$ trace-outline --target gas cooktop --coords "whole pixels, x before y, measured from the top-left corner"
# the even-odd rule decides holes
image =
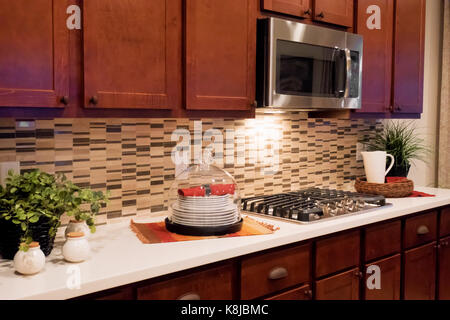
[[[258,196],[241,199],[242,210],[252,214],[257,214],[277,218],[286,219],[290,221],[301,223],[310,223],[343,216],[362,213],[390,204],[386,203],[385,197],[377,195],[371,195],[344,191],[327,189],[311,188],[298,191],[267,196]]]

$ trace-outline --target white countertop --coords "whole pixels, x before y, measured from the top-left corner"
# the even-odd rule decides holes
[[[92,252],[90,260],[77,264],[64,262],[61,253],[62,237],[58,235],[55,241],[55,247],[52,252],[46,259],[45,269],[38,274],[30,276],[25,276],[15,273],[11,260],[0,260],[0,299],[67,299],[167,274],[255,252],[377,222],[450,204],[450,189],[416,188],[416,190],[433,194],[437,197],[417,198],[387,199],[393,205],[377,209],[370,212],[352,215],[306,225],[256,217],[258,219],[279,227],[275,233],[270,235],[252,236],[155,244],[142,244],[131,230],[128,221],[98,227],[97,231],[89,240]],[[76,276],[78,266],[81,278],[80,288],[69,289],[68,285]],[[132,217],[136,222],[161,221],[163,218],[152,218]]]

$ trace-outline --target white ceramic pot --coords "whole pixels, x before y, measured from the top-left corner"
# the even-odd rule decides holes
[[[39,272],[44,268],[45,264],[45,256],[42,250],[41,250],[38,242],[32,242],[29,246],[28,251],[24,251],[20,250],[15,254],[14,259],[14,267],[16,271],[22,274],[28,275],[35,274]]]
[[[91,233],[89,227],[86,223],[85,221],[71,220],[70,221],[67,227],[66,226],[65,235],[67,239],[67,234],[71,232],[83,232],[87,239],[89,239]]]
[[[90,255],[90,246],[84,233],[80,232],[71,232],[67,234],[67,239],[62,249],[62,253],[64,257],[64,259],[70,262],[80,262],[84,261],[88,259]]]

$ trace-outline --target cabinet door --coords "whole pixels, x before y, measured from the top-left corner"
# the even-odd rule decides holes
[[[205,0],[188,0],[186,6],[186,108],[193,110],[249,110],[254,103],[255,89],[256,31],[256,0],[229,0],[225,1]]]
[[[123,1],[119,0],[84,0],[83,17],[84,75],[84,102],[86,107],[105,108],[138,108],[171,109],[181,105],[181,24],[182,17],[181,0],[150,1],[146,0]]]
[[[359,300],[359,285],[360,281],[359,270],[356,268],[349,271],[330,277],[326,278],[322,280],[316,281],[316,300]]]
[[[314,0],[314,20],[339,25],[346,27],[353,27],[353,15],[354,5],[353,0]]]
[[[404,270],[405,268],[404,281],[404,299],[409,300],[435,300],[436,258],[436,242],[433,243],[414,249],[405,252],[405,263]]]
[[[362,101],[362,109],[357,112],[382,113],[390,111],[391,99],[393,36],[393,25],[394,1],[390,0],[358,0],[357,29],[357,33],[364,37],[363,60]],[[378,6],[379,10],[373,7],[374,5]]]
[[[300,17],[305,18],[311,18],[312,12],[312,0],[263,0],[263,9],[291,15]]]
[[[450,300],[450,237],[440,240],[439,259],[439,300]]]
[[[366,281],[372,274],[367,274],[367,269],[371,266],[378,266],[380,269],[380,288],[369,288],[366,284],[365,291],[365,300],[400,300],[401,261],[400,254],[397,255],[365,265],[366,275]],[[369,280],[370,284],[372,282]]]
[[[424,50],[425,26],[425,0],[396,0],[395,33],[394,66],[394,113],[422,113],[423,99]]]
[[[450,235],[450,207],[446,207],[441,210],[440,219],[440,234],[441,238],[443,236]]]
[[[69,95],[68,68],[68,50],[69,42],[68,35],[69,31],[66,26],[66,17],[67,1],[37,0],[33,1],[23,0],[0,0],[0,106],[7,107],[21,106],[26,107],[63,107],[62,97]]]

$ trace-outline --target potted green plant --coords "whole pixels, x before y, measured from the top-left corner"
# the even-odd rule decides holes
[[[396,177],[407,177],[411,164],[411,160],[420,160],[426,162],[425,157],[429,150],[422,139],[418,137],[415,131],[416,129],[412,122],[398,121],[390,121],[385,123],[384,128],[381,132],[376,133],[375,137],[368,140],[360,141],[364,144],[367,151],[385,151],[390,154],[395,158],[395,163],[393,167],[390,171],[387,176]],[[391,163],[387,162],[386,166],[388,167]]]
[[[37,240],[46,256],[51,253],[57,230],[61,223],[61,217],[64,213],[78,220],[85,220],[91,231],[95,232],[94,218],[103,204],[107,203],[107,196],[102,192],[78,187],[61,174],[52,175],[38,170],[35,170],[21,174],[16,174],[9,172],[5,187],[0,186],[0,254],[5,258],[12,259],[20,244],[25,243],[20,246],[20,250],[28,250],[28,244]]]

